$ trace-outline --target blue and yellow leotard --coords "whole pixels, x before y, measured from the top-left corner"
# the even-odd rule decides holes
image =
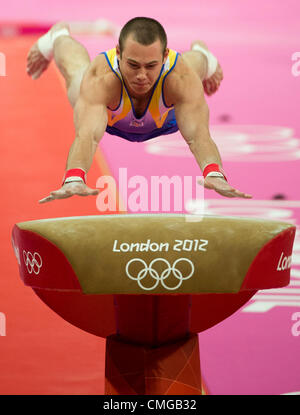
[[[129,94],[123,81],[121,73],[119,69],[117,57],[115,48],[108,51],[104,52],[106,59],[112,70],[118,77],[122,83],[122,88],[120,102],[117,108],[113,110],[108,108],[108,124],[106,130],[109,134],[116,135],[130,141],[142,142],[161,135],[170,134],[178,130],[173,106],[167,106],[164,99],[163,88],[166,77],[174,68],[177,62],[178,57],[178,53],[170,49],[169,54],[165,63],[162,67],[160,74],[154,86],[154,88],[146,109],[144,113],[141,117],[137,117]]]

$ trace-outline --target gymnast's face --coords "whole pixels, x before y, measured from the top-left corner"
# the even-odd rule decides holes
[[[149,45],[143,45],[134,40],[133,36],[129,35],[125,42],[121,58],[119,46],[116,47],[120,70],[121,72],[127,88],[133,97],[141,97],[151,91],[160,73],[161,69],[167,58],[169,50],[168,52],[168,48],[163,56],[162,51],[162,46],[159,39]]]

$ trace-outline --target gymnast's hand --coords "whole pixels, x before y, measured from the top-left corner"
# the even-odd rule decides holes
[[[252,196],[239,191],[230,186],[226,180],[222,178],[218,177],[206,177],[205,179],[201,179],[197,182],[208,189],[214,190],[221,195],[227,197],[231,198],[235,197],[246,198],[252,198]]]
[[[96,195],[99,193],[99,190],[89,188],[85,183],[81,182],[73,182],[69,183],[65,183],[60,189],[50,192],[50,195],[40,200],[39,199],[39,203],[44,203],[57,199],[63,199],[68,198],[75,195],[83,196]]]

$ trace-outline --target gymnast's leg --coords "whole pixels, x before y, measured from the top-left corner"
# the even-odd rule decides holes
[[[185,61],[199,76],[203,84],[204,89],[207,95],[211,95],[217,91],[220,85],[223,78],[223,72],[221,67],[219,63],[216,58],[212,55],[207,46],[203,41],[197,40],[192,43],[189,51],[183,53],[182,56]]]
[[[28,54],[27,59],[27,72],[35,80],[46,70],[53,57],[57,66],[65,80],[68,97],[71,106],[74,107],[79,94],[80,85],[82,78],[90,63],[90,58],[88,53],[84,46],[70,36],[70,26],[65,22],[60,22],[55,25],[33,45]]]

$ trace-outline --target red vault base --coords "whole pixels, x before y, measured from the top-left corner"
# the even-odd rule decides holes
[[[160,395],[194,395],[201,394],[201,378],[199,352],[198,335],[189,332],[191,295],[164,296],[116,295],[114,299],[117,327],[117,333],[107,337],[106,348],[105,383],[105,394],[111,395],[115,394]]]
[[[112,335],[107,338],[106,349],[105,382],[105,394],[110,395],[116,395],[120,394],[129,395],[201,395],[201,379],[198,338],[198,334],[191,334],[188,338],[158,347],[154,347],[132,344],[121,341],[117,335]]]

